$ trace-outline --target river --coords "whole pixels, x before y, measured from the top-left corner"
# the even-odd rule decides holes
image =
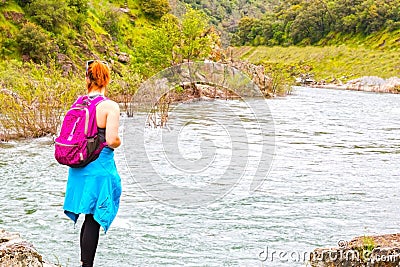
[[[123,192],[119,214],[106,235],[102,231],[95,262],[97,266],[307,266],[302,256],[317,247],[335,247],[339,240],[349,240],[356,236],[391,233],[398,233],[400,228],[400,174],[398,165],[400,161],[400,95],[382,94],[297,87],[289,97],[267,100],[253,99],[253,104],[268,105],[274,122],[274,161],[265,163],[265,180],[253,191],[249,192],[239,179],[225,193],[208,202],[200,202],[199,206],[187,208],[186,202],[168,202],[175,198],[163,198],[165,186],[158,184],[151,185],[154,173],[141,170],[143,158],[135,156],[135,147],[128,147],[136,140],[129,140],[129,134],[124,133],[124,148],[116,149],[116,161],[123,183]],[[71,267],[79,266],[79,233],[82,217],[75,226],[63,213],[62,208],[66,180],[67,168],[57,164],[53,157],[53,147],[48,137],[32,140],[0,144],[0,204],[0,228],[19,232],[28,240],[50,261]],[[208,150],[202,150],[203,146],[215,147],[212,169],[200,171],[200,182],[194,186],[200,187],[216,181],[207,180],[211,174],[218,175],[218,170],[227,170],[235,145],[230,140],[231,134],[220,130],[214,115],[221,117],[225,108],[242,108],[237,101],[227,102],[218,101],[187,104],[174,112],[174,116],[201,116],[202,120],[196,119],[198,125],[189,124],[181,132],[181,147],[169,148],[168,153],[176,153],[191,162],[201,159]],[[192,188],[196,174],[182,177],[182,172],[172,176],[173,171],[164,158],[156,158],[160,143],[153,139],[146,148],[150,162],[158,162],[164,183],[187,184]],[[249,142],[257,136],[257,131],[250,127],[247,135]],[[123,118],[124,130],[136,118]],[[247,158],[258,147],[248,147]],[[244,118],[242,113],[241,121],[253,123],[252,118]],[[208,137],[210,142],[198,143]],[[155,129],[149,136],[157,136]],[[221,130],[230,127],[223,124]]]

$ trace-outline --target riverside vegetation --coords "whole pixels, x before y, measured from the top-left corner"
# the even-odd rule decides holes
[[[61,1],[51,0],[23,1],[4,1],[0,2],[0,103],[0,140],[6,140],[12,137],[38,137],[56,133],[65,110],[76,97],[84,92],[84,71],[85,59],[104,59],[111,63],[113,81],[108,88],[110,97],[127,105],[141,82],[155,73],[165,68],[182,62],[207,58],[213,60],[218,60],[219,36],[208,23],[204,13],[185,6],[185,13],[178,17],[168,13],[171,9],[167,0],[105,1],[101,2],[80,0]]]

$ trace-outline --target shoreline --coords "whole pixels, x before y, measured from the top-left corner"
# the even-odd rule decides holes
[[[375,93],[396,94],[400,94],[400,91],[397,90],[393,88],[389,88],[376,86],[364,86],[356,87],[344,85],[330,84],[318,85],[311,85],[303,84],[305,85],[300,85],[302,86],[311,88],[322,89],[344,90],[353,91],[368,92]]]
[[[392,77],[388,79],[383,79],[379,77],[375,76],[364,76],[357,79],[351,80],[346,83],[327,83],[324,81],[319,81],[319,82],[312,80],[307,83],[301,83],[301,87],[302,86],[313,88],[326,89],[345,90],[358,91],[368,92],[379,93],[400,94],[400,78],[396,77]]]

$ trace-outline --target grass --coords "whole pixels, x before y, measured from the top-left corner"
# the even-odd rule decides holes
[[[244,49],[243,47],[234,48],[233,54],[239,58],[255,64],[282,63],[300,66],[308,66],[316,80],[328,80],[334,78],[338,78],[344,81],[364,76],[378,76],[383,78],[387,78],[395,76],[400,76],[400,51],[397,49],[376,49],[363,46],[360,47],[347,45],[341,45],[339,46],[332,46],[318,47],[314,46],[298,47],[265,47],[261,46]]]

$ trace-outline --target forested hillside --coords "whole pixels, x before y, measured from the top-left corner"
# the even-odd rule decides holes
[[[73,72],[78,68],[83,68],[85,60],[95,58],[105,59],[111,62],[114,71],[121,75],[126,70],[146,77],[164,68],[185,60],[202,59],[209,56],[212,49],[219,45],[219,37],[210,26],[207,17],[203,12],[184,7],[179,18],[170,14],[171,6],[167,0],[96,1],[78,0],[59,1],[55,0],[0,0],[0,58],[4,60],[14,59],[42,63],[53,61],[64,68],[65,72]]]
[[[397,35],[397,43],[400,38],[399,34],[400,24],[400,1],[396,0],[290,0],[286,1],[281,1],[271,10],[267,10],[260,19],[250,16],[245,16],[240,19],[237,30],[234,35],[233,43],[237,45],[266,45],[270,46],[279,45],[318,45],[339,44],[350,40],[348,43],[361,41],[371,35],[381,32],[385,32],[391,35]]]

